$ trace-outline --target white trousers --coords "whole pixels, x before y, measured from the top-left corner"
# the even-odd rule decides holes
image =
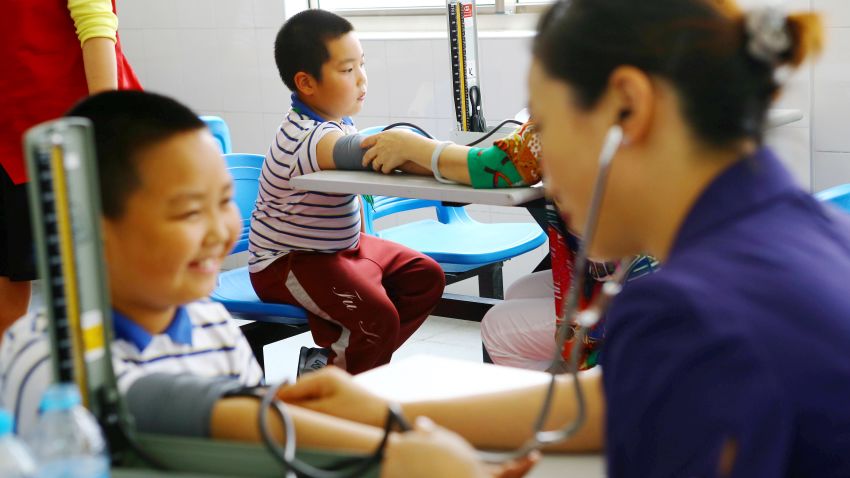
[[[556,350],[555,335],[556,328],[555,323],[554,290],[552,271],[547,270],[530,274],[519,279],[507,289],[504,301],[490,309],[483,319],[481,325],[482,340],[493,362],[497,364],[541,371],[545,371],[551,363]]]

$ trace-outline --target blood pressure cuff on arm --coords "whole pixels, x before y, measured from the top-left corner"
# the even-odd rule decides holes
[[[333,158],[336,168],[340,170],[370,170],[370,167],[364,167],[362,162],[366,149],[361,149],[360,144],[367,137],[360,134],[351,134],[340,137],[336,142],[333,149]]]
[[[493,146],[487,149],[473,148],[468,155],[468,166],[472,186],[478,189],[486,189],[528,186],[538,183],[541,179],[540,162],[540,144],[534,123],[529,121],[506,137],[494,142]]]
[[[238,381],[222,377],[213,378],[182,374],[155,373],[140,378],[131,385],[126,395],[126,402],[140,432],[195,437],[208,437],[210,432],[210,420],[213,408],[217,401],[230,392],[243,387]]]
[[[525,186],[523,179],[514,164],[505,152],[495,146],[484,149],[480,148],[471,148],[467,156],[468,169],[472,186],[477,189],[489,189]]]

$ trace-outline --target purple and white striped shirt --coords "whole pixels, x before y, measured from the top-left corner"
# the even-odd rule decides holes
[[[344,134],[353,134],[357,132],[355,127],[347,121],[342,123],[318,121],[316,114],[300,105],[298,109],[291,109],[282,123],[270,148],[266,155],[259,183],[259,189],[255,209],[252,215],[249,242],[250,259],[249,266],[251,272],[259,272],[279,258],[294,250],[332,252],[349,249],[358,245],[361,226],[360,201],[356,196],[347,194],[333,194],[300,190],[290,187],[290,178],[319,171],[316,147],[320,140],[329,132],[338,131]]]

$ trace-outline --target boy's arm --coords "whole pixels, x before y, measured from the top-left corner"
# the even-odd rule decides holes
[[[321,138],[316,147],[316,159],[320,170],[333,170],[337,168],[334,158],[334,148],[338,140],[344,136],[343,132],[332,131],[327,133]]]
[[[437,147],[439,142],[405,130],[390,130],[366,138],[360,145],[368,149],[363,160],[364,166],[371,165],[372,169],[386,174],[398,169],[416,174],[432,175],[432,157]],[[471,184],[468,167],[467,157],[471,148],[450,143],[441,152],[437,162],[440,174],[445,178],[464,184]]]
[[[478,447],[507,449],[519,447],[530,438],[532,424],[536,421],[548,384],[511,391],[485,394],[457,399],[407,403],[402,405],[406,418],[412,422],[416,417],[427,416],[439,424],[459,434]],[[309,409],[377,426],[381,424],[387,409],[386,401],[359,386],[344,372],[330,367],[303,377],[295,384],[280,391],[279,398]],[[601,371],[590,371],[579,375],[587,403],[585,423],[576,435],[569,440],[551,448],[560,451],[598,451],[602,449],[604,434],[605,401],[602,389]],[[576,410],[572,377],[558,377],[552,411],[546,424],[546,429],[561,428],[574,419]]]
[[[377,428],[323,414],[294,406],[288,406],[287,409],[292,416],[296,431],[297,446],[322,449],[345,450],[360,452],[370,452],[375,449],[383,436],[383,431]],[[258,425],[260,401],[253,398],[234,397],[218,400],[213,408],[210,420],[210,438],[241,441],[261,441],[262,437]],[[268,418],[269,429],[278,440],[282,440],[284,435],[282,422],[275,413],[270,411]]]
[[[404,135],[416,136],[424,140],[424,144],[411,141],[402,141],[392,147],[406,158],[401,160],[399,165],[383,172],[399,169],[407,173],[428,176],[432,175],[430,164],[431,155],[436,147],[436,142],[420,136],[408,133]],[[450,145],[443,150],[440,157],[440,170],[445,177],[469,185],[469,174],[466,165],[466,156],[470,148],[456,145]],[[329,170],[338,169],[334,156],[334,151],[338,141],[344,136],[341,132],[332,131],[325,134],[318,143],[316,148],[317,162],[321,170]],[[363,167],[368,168],[369,164],[364,162]]]
[[[185,374],[153,373],[140,377],[130,384],[125,395],[128,408],[141,432],[180,436],[209,437],[223,439],[249,441],[260,441],[261,437],[258,421],[260,402],[256,397],[229,396],[242,390],[242,385],[234,380]],[[299,446],[362,451],[373,449],[382,437],[382,431],[376,428],[293,406],[289,408],[293,418]],[[270,410],[268,421],[271,430],[279,439],[283,437],[282,424],[277,414]]]

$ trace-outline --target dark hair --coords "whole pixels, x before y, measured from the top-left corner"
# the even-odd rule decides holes
[[[321,67],[330,57],[326,43],[329,40],[335,39],[353,30],[353,26],[345,19],[331,12],[315,9],[300,12],[286,21],[277,34],[274,49],[275,61],[282,80],[291,91],[298,92],[294,81],[295,75],[299,72],[304,72],[313,76],[316,80],[321,81]]]
[[[589,108],[595,105],[607,88],[610,75],[618,66],[629,65],[670,82],[679,94],[684,116],[698,137],[707,144],[724,147],[745,138],[762,139],[767,109],[780,90],[775,78],[775,69],[780,65],[798,66],[810,54],[821,49],[822,31],[818,16],[813,14],[790,15],[785,22],[791,38],[791,46],[772,63],[760,60],[748,52],[748,36],[744,15],[731,0],[560,0],[540,20],[533,53],[551,76],[564,80],[576,91],[580,107]]]
[[[156,94],[138,91],[110,91],[91,96],[81,101],[68,111],[65,116],[86,117],[93,123],[102,208],[104,216],[111,219],[121,218],[127,198],[141,185],[137,165],[138,154],[146,149],[172,137],[177,134],[204,128],[205,124],[197,115],[185,106],[170,98]]]

